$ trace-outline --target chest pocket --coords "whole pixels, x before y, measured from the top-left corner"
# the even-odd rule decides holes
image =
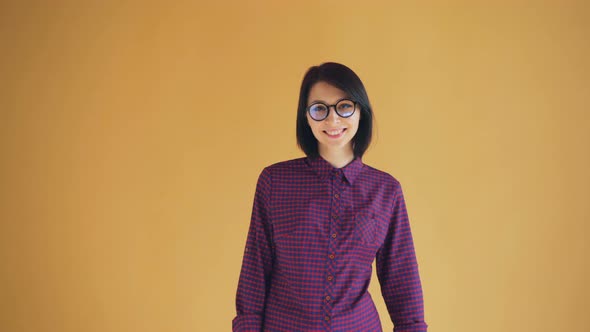
[[[370,211],[364,211],[356,214],[354,218],[355,224],[355,232],[357,237],[362,244],[372,247],[378,245],[378,232],[379,228],[378,222],[374,213]]]

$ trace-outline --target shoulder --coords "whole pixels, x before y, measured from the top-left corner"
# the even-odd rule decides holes
[[[258,176],[258,182],[264,182],[268,184],[274,183],[276,184],[280,182],[284,179],[290,179],[295,175],[303,173],[308,168],[305,159],[307,157],[302,157],[286,160],[284,160],[268,164],[261,169]]]
[[[361,173],[363,177],[371,180],[391,186],[396,187],[400,186],[400,181],[394,176],[389,172],[382,170],[367,164],[365,164]]]
[[[307,165],[305,161],[306,157],[297,158],[275,162],[264,167],[261,172],[267,176],[286,174],[291,174],[296,173],[307,168]]]
[[[278,171],[285,170],[296,169],[300,168],[305,165],[305,161],[306,157],[300,157],[298,158],[297,158],[286,160],[276,162],[266,166],[265,169],[267,169],[270,171]]]

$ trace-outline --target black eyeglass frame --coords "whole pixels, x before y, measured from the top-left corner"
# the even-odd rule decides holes
[[[336,104],[328,105],[324,103],[320,102],[317,102],[310,105],[306,107],[307,114],[308,113],[309,113],[311,118],[316,121],[322,121],[326,119],[329,115],[332,107],[334,107],[335,112],[342,118],[348,118],[352,116],[356,111],[357,102],[353,100],[347,98],[343,98],[339,100],[338,100]],[[325,117],[321,119],[315,119],[311,114],[311,108],[312,106],[320,104],[326,106],[327,110],[328,110]],[[350,115],[346,116],[342,116],[337,110],[337,105],[344,101],[349,101],[353,103],[353,111]]]

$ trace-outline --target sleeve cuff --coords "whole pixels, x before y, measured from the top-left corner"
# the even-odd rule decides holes
[[[262,328],[262,318],[260,315],[252,314],[243,314],[241,315],[237,315],[232,321],[232,332],[260,332]]]

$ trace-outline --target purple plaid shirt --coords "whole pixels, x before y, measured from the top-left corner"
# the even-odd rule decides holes
[[[381,322],[368,289],[372,273],[372,262],[376,258],[376,270],[382,293],[396,332],[427,332],[427,325],[424,320],[423,295],[408,216],[400,183],[391,175],[362,163],[361,158],[357,158],[343,168],[337,169],[321,157],[313,158],[303,157],[273,164],[264,168],[258,177],[250,223],[236,295],[237,316],[232,320],[233,332],[254,331],[382,331]]]

